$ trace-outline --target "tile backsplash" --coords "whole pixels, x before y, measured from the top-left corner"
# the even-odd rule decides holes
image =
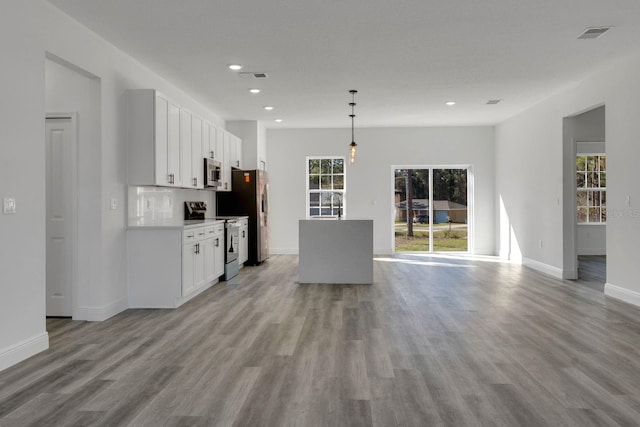
[[[184,201],[204,201],[207,205],[206,217],[210,218],[215,216],[215,192],[203,190],[176,189],[150,186],[128,186],[128,213],[129,223],[143,219],[149,222],[161,221],[182,220],[184,216]]]

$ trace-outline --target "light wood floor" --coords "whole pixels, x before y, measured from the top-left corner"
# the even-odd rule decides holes
[[[91,323],[57,319],[48,320],[51,349],[0,373],[0,426],[46,425],[51,426],[105,425],[192,426],[472,426],[637,426],[640,422],[640,308],[621,303],[578,283],[553,279],[521,266],[485,261],[407,255],[376,260],[374,285],[298,285],[296,256],[273,256],[261,267],[247,267],[229,283],[219,284],[178,310],[129,310],[104,322]]]

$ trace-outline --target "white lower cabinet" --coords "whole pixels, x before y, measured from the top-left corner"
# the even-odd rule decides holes
[[[214,284],[224,272],[224,222],[217,222],[211,225],[186,229],[174,228],[138,228],[128,230],[127,239],[129,260],[128,267],[129,308],[175,308],[194,297]]]
[[[240,219],[239,236],[238,261],[239,265],[243,265],[248,259],[248,219]]]

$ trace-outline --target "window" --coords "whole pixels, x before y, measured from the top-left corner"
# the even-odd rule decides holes
[[[602,154],[578,154],[576,163],[577,195],[577,223],[606,223],[606,156]]]
[[[344,216],[345,208],[345,157],[307,157],[307,217],[331,217]]]

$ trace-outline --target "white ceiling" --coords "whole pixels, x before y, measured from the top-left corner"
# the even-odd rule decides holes
[[[227,120],[260,120],[268,127],[350,127],[349,89],[357,89],[356,127],[394,126],[489,125],[501,122],[616,59],[640,49],[640,0],[190,0],[48,0],[57,7],[183,89]],[[597,40],[577,40],[578,35],[588,26],[616,26]],[[233,62],[244,65],[243,71],[267,72],[268,80],[243,79],[226,67]],[[247,90],[252,87],[262,88],[262,93],[252,96]],[[499,105],[485,105],[488,99],[503,99]],[[444,105],[449,99],[458,102],[453,108]],[[274,111],[264,111],[264,105],[274,105]],[[283,123],[273,123],[274,118],[283,118]]]

